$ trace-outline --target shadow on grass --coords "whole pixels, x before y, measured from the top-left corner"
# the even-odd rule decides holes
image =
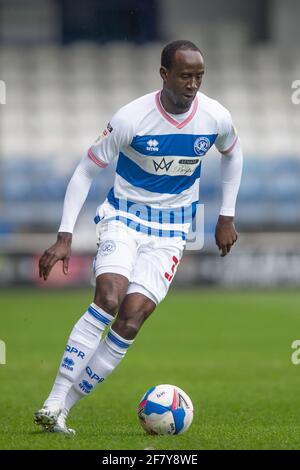
[[[95,435],[106,437],[138,437],[142,438],[151,437],[147,434],[142,432],[131,432],[129,433],[125,431],[101,431],[103,430],[89,431],[90,432],[85,431],[81,432],[79,430],[75,436],[69,436],[65,434],[61,433],[53,432],[49,432],[41,430],[34,430],[36,431],[31,431],[19,433],[21,435],[27,434],[29,436],[47,436],[45,437],[54,436],[61,436],[68,439],[76,439],[76,437],[85,437],[83,438],[95,437]],[[150,436],[155,438],[156,436]]]

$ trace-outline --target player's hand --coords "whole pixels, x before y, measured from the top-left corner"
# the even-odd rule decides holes
[[[56,243],[46,250],[40,258],[39,261],[39,276],[46,281],[53,267],[57,261],[62,260],[63,264],[63,272],[66,276],[68,273],[68,269],[69,261],[71,254],[72,233],[60,232],[58,234]]]
[[[233,244],[237,241],[238,237],[233,221],[233,217],[220,215],[216,226],[215,235],[216,244],[221,252],[222,257],[226,256],[230,251]]]

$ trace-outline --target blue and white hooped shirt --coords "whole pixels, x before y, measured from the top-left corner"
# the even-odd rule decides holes
[[[229,111],[218,102],[198,92],[191,107],[184,120],[177,120],[165,111],[160,100],[160,90],[141,97],[121,108],[113,117],[102,134],[88,152],[88,156],[101,167],[106,167],[114,158],[118,157],[114,186],[108,194],[107,201],[115,210],[114,218],[123,222],[139,231],[160,236],[185,236],[188,232],[199,197],[199,185],[202,159],[214,144],[221,153],[229,153],[238,139]]]

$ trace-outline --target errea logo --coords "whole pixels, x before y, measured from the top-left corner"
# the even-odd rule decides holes
[[[149,151],[159,151],[158,144],[160,143],[155,139],[151,139],[147,141],[147,145],[149,145],[145,148]]]

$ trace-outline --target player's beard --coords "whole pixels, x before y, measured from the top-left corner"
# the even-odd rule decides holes
[[[188,111],[190,108],[193,102],[194,98],[189,101],[182,98],[182,92],[180,91],[176,93],[173,91],[167,88],[165,88],[164,92],[165,92],[168,98],[173,104],[177,109],[177,112],[173,113],[175,114],[182,114]]]
[[[175,106],[183,112],[181,113],[187,112],[190,108],[193,102],[193,98],[191,101],[182,101],[179,99],[175,104],[177,105]]]

